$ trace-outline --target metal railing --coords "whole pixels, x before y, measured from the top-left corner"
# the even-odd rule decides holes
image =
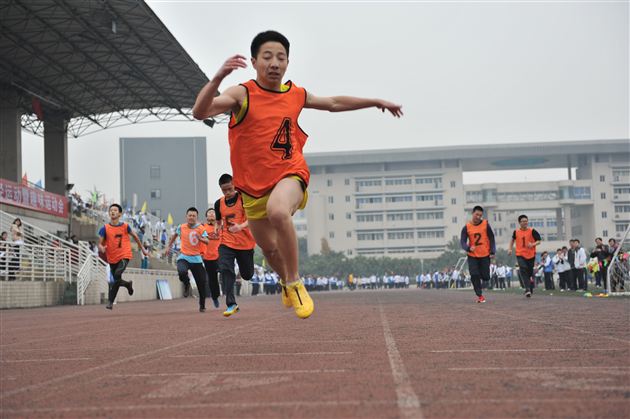
[[[0,241],[0,280],[13,281],[13,280],[30,281],[47,281],[62,280],[66,282],[72,282],[71,262],[72,256],[70,250],[59,247],[25,244],[15,244],[10,242]]]

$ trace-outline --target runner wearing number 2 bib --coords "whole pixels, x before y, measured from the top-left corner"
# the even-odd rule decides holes
[[[462,249],[466,251],[468,256],[468,265],[474,290],[478,298],[477,303],[485,303],[485,298],[482,294],[482,285],[481,281],[490,281],[490,257],[495,254],[496,250],[494,233],[487,220],[483,219],[484,209],[480,206],[474,206],[472,213],[472,218],[462,230],[461,235],[460,242]]]
[[[193,108],[193,116],[201,120],[231,111],[229,130],[230,155],[235,188],[242,193],[243,203],[251,231],[270,265],[280,276],[283,289],[282,300],[286,307],[292,307],[299,318],[308,318],[314,310],[313,302],[299,278],[297,239],[291,216],[306,205],[310,173],[302,152],[308,135],[298,126],[298,118],[303,108],[308,108],[336,112],[375,107],[383,111],[387,110],[397,117],[402,115],[401,106],[379,99],[368,99],[346,96],[318,97],[289,81],[282,81],[289,62],[289,41],[279,32],[267,31],[258,34],[251,43],[251,63],[256,72],[256,79],[230,87],[218,95],[219,84],[234,70],[247,67],[245,57],[241,55],[232,56],[224,63],[213,78],[200,92]]]

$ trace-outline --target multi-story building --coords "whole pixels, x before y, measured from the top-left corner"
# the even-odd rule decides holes
[[[139,210],[143,203],[147,201],[148,211],[165,220],[170,212],[177,222],[184,220],[186,208],[196,206],[202,214],[208,206],[206,155],[206,137],[184,137],[172,138],[160,137],[158,138],[120,138],[120,156],[121,202],[130,207],[134,205],[134,193],[136,197],[136,209]]]
[[[298,236],[307,237],[309,253],[320,253],[324,239],[331,250],[343,252],[347,255],[382,255],[430,258],[439,256],[449,241],[459,236],[473,206],[482,205],[497,237],[497,245],[507,247],[520,213],[527,214],[531,225],[541,232],[544,240],[541,249],[552,250],[574,237],[589,245],[596,236],[607,238],[620,236],[630,223],[630,140],[624,139],[542,143],[531,143],[323,153],[306,154],[306,158],[312,173],[309,189],[310,197],[307,209],[295,218]],[[497,179],[507,170],[567,168],[567,181],[463,184],[463,172],[494,171]]]

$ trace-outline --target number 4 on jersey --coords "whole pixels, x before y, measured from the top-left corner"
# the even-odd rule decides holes
[[[271,144],[271,149],[275,151],[283,151],[282,160],[292,159],[292,150],[293,148],[290,135],[291,119],[285,116]]]

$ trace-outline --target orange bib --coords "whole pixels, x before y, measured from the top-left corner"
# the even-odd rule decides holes
[[[196,256],[201,255],[203,250],[202,245],[203,243],[199,240],[202,236],[205,230],[201,224],[198,225],[192,228],[187,225],[189,224],[181,224],[180,227],[181,251],[184,255],[191,256]]]
[[[287,81],[288,90],[281,92],[270,91],[259,86],[253,79],[241,85],[247,89],[248,105],[246,113],[238,123],[235,116],[231,116],[229,131],[230,156],[233,173],[233,182],[236,189],[256,198],[264,196],[282,179],[291,175],[297,175],[308,185],[310,174],[302,151],[308,136],[298,125],[298,119],[306,100],[306,90]]]
[[[203,256],[203,260],[217,260],[219,256],[218,248],[221,243],[221,236],[220,231],[214,226],[209,224],[205,224],[204,229],[208,236],[209,243],[205,246],[205,250]]]
[[[239,193],[236,203],[231,206],[227,206],[225,202],[225,197],[220,198],[220,213],[223,224],[221,243],[235,250],[249,250],[254,248],[255,242],[251,232],[248,227],[236,233],[229,232],[229,227],[238,224],[244,223],[247,219],[244,208],[241,195]]]
[[[529,228],[525,230],[515,229],[516,255],[520,256],[526,259],[531,259],[535,257],[536,253],[536,247],[528,248],[527,245],[529,243],[536,243],[532,233],[533,229]]]
[[[488,225],[487,220],[482,220],[480,224],[475,225],[470,222],[468,222],[466,226],[468,237],[469,247],[475,246],[474,251],[468,252],[468,255],[473,257],[480,258],[490,256],[490,241],[487,232],[487,227]]]
[[[105,227],[106,258],[109,264],[114,264],[123,259],[132,260],[132,250],[128,230],[128,226],[125,222],[120,225],[116,226],[107,223]]]

